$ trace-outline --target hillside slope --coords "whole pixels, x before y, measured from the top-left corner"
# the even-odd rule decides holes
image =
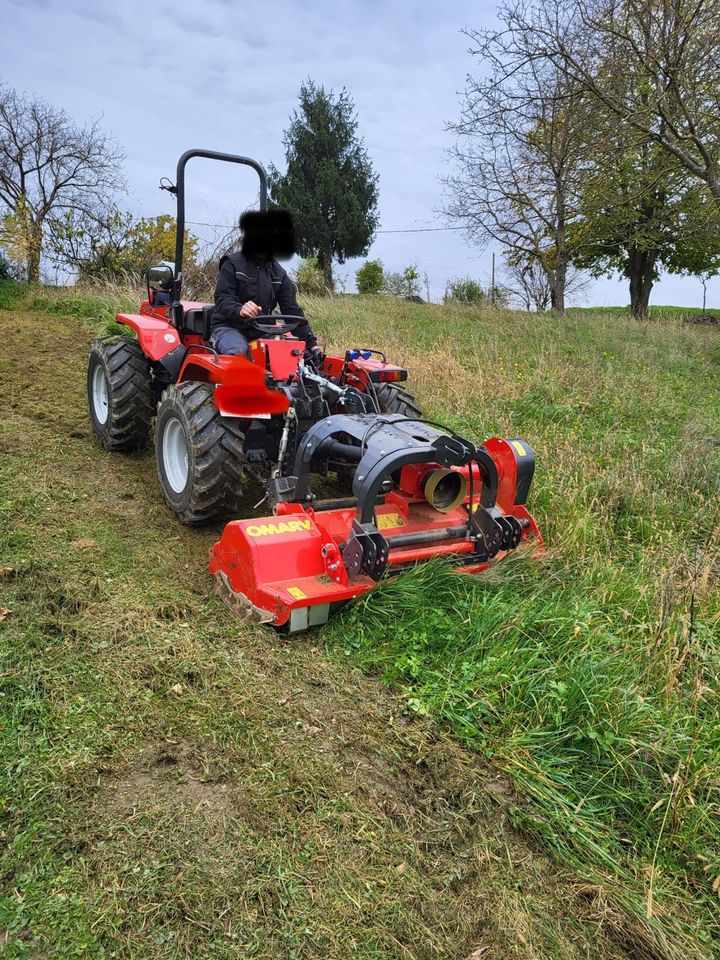
[[[308,305],[325,335],[336,344],[371,342],[410,364],[419,396],[431,413],[476,437],[496,432],[525,435],[538,450],[539,468],[533,499],[552,549],[549,563],[499,581],[518,596],[517,614],[536,610],[525,580],[543,583],[575,563],[578,590],[603,617],[574,616],[588,634],[613,620],[619,579],[628,578],[623,658],[645,660],[646,698],[659,682],[654,657],[664,666],[665,702],[672,715],[695,689],[695,733],[677,747],[705,750],[670,798],[673,805],[645,811],[653,835],[666,812],[654,883],[658,904],[647,923],[606,865],[591,879],[584,845],[570,858],[557,839],[563,824],[539,804],[532,743],[508,734],[547,730],[547,717],[529,717],[530,702],[546,691],[512,687],[515,706],[493,691],[487,716],[464,713],[484,738],[469,742],[487,761],[458,744],[457,708],[445,710],[458,684],[438,689],[436,651],[406,606],[421,597],[431,626],[453,641],[451,607],[476,600],[432,592],[442,578],[388,588],[330,630],[287,642],[260,629],[242,630],[214,595],[204,563],[217,531],[183,530],[166,512],[156,491],[153,454],[112,458],[93,445],[84,407],[84,362],[92,331],[81,319],[106,320],[107,305],[43,293],[12,304],[2,317],[0,456],[0,727],[1,775],[0,934],[7,956],[161,957],[604,958],[712,955],[711,889],[718,852],[706,820],[717,812],[717,751],[697,702],[717,710],[717,489],[717,448],[703,439],[717,434],[717,396],[701,407],[719,370],[715,332],[661,326],[627,332],[617,319],[566,321],[486,315],[350,299]],[[697,555],[698,529],[705,531],[693,630],[685,629],[685,561]],[[358,671],[355,663],[400,685],[401,698]],[[546,635],[569,614],[557,608],[543,621]],[[691,803],[704,814],[693,825],[694,847],[686,842]],[[636,588],[650,629],[633,634],[639,615]],[[551,741],[565,729],[556,722],[544,747],[561,762]],[[388,632],[388,604],[406,618]],[[540,835],[556,849],[559,860],[542,851]],[[647,745],[647,766],[656,771],[654,745]],[[605,734],[596,749],[617,749]],[[530,801],[515,795],[506,771]],[[473,704],[484,699],[476,676]]]

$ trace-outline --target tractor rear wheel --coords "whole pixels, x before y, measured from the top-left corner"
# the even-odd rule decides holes
[[[409,418],[422,418],[422,411],[412,395],[400,387],[392,383],[379,383],[375,389],[382,413],[389,413],[400,414]]]
[[[185,382],[171,386],[164,391],[157,412],[155,439],[157,474],[164,498],[169,508],[183,523],[194,526],[208,524],[239,512],[244,480],[244,436],[236,418],[223,418],[214,403],[212,386],[202,382]]]
[[[150,363],[136,340],[122,335],[93,340],[88,363],[87,390],[90,417],[94,434],[107,451],[138,451],[147,447],[151,420],[155,413],[155,406]]]

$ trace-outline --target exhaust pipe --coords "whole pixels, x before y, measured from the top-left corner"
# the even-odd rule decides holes
[[[449,469],[437,469],[429,472],[422,481],[423,494],[427,502],[440,513],[448,513],[455,509],[465,498],[467,494],[467,479],[465,475]]]

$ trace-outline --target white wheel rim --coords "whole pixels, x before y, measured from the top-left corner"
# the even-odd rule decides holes
[[[92,399],[95,416],[98,422],[103,425],[107,422],[109,410],[109,392],[108,381],[104,369],[99,363],[93,371],[92,382]]]
[[[168,481],[173,491],[179,494],[185,489],[188,477],[188,452],[185,432],[181,423],[176,417],[172,417],[166,422],[162,440],[162,453],[164,470]]]

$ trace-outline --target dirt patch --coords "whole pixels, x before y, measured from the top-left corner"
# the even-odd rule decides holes
[[[157,808],[182,808],[185,813],[191,812],[211,824],[231,818],[239,818],[260,827],[260,820],[251,802],[238,783],[214,779],[203,762],[202,749],[183,741],[169,742],[144,747],[119,773],[106,773],[101,776],[99,791],[94,804],[94,811],[114,819],[137,816]]]
[[[688,324],[720,325],[720,315],[706,313],[702,314],[692,314],[686,315],[683,319],[683,323]]]

